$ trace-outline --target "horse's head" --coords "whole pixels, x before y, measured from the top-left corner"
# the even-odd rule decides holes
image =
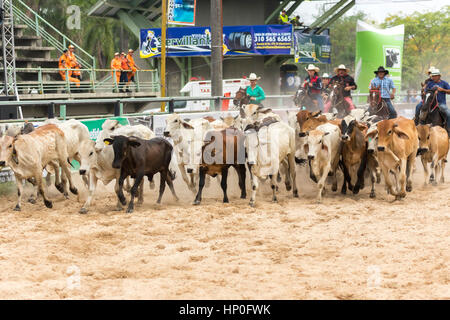
[[[372,85],[369,94],[369,101],[370,107],[374,108],[375,107],[381,102],[381,96],[380,87],[379,87]]]
[[[342,81],[338,81],[333,84],[330,96],[333,102],[334,101],[341,100],[339,99],[343,98],[344,84]]]
[[[432,87],[434,88],[428,89],[426,90],[424,95],[422,107],[420,108],[419,119],[422,122],[426,122],[427,116],[428,118],[429,113],[433,111],[435,106],[437,106],[437,87]]]
[[[307,94],[307,90],[303,87],[300,87],[296,93],[294,99],[294,101],[295,105],[300,106],[301,103]]]
[[[249,102],[249,97],[246,92],[246,89],[241,87],[240,87],[238,91],[235,93],[235,97],[233,100],[233,104],[238,107],[239,106],[243,104],[248,104]]]

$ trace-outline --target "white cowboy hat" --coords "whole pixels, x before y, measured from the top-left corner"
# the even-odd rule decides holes
[[[323,78],[330,78],[330,77],[328,73],[324,73],[322,77]]]
[[[440,70],[438,69],[433,69],[431,72],[431,76],[441,75]]]
[[[312,64],[310,64],[307,66],[309,67],[304,69],[307,71],[314,71],[319,72],[320,70],[320,69]]]
[[[257,80],[261,79],[261,77],[257,77],[255,73],[251,73],[248,79],[248,80],[252,81],[250,80]]]
[[[334,71],[336,74],[338,70],[347,70],[345,71],[349,72],[349,69],[345,67],[346,66],[342,64],[340,65],[336,68],[335,67]]]

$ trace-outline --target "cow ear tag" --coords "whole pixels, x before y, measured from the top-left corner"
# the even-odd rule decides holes
[[[104,141],[105,146],[106,145],[110,145],[110,142],[108,141]]]

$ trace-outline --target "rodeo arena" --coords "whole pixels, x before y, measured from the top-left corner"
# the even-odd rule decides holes
[[[98,69],[96,58],[20,0],[1,0],[2,85],[0,95],[0,299],[233,299],[237,300],[370,299],[450,299],[450,190],[448,165],[450,112],[445,103],[450,87],[437,65],[430,65],[421,79],[423,90],[412,93],[401,88],[404,25],[382,29],[362,21],[356,22],[355,69],[338,62],[332,65],[333,23],[354,6],[357,0],[336,1],[312,23],[302,23],[302,1],[236,0],[101,0],[81,15],[83,20],[98,17],[122,21],[139,42],[139,47],[118,49],[108,69]]]

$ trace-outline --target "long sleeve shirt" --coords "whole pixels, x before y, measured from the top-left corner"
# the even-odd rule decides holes
[[[378,76],[371,81],[371,86],[369,86],[369,89],[373,86],[380,88],[381,99],[382,98],[390,98],[390,90],[395,89],[395,86],[393,81],[391,78],[385,77],[381,80]]]
[[[304,80],[308,82],[305,85],[306,88],[313,94],[320,94],[322,90],[322,83],[321,78],[316,75],[312,78],[308,75]],[[313,84],[312,85],[312,87],[309,86],[309,83]]]
[[[339,82],[340,81],[344,82],[345,86],[355,86],[355,90],[357,87],[357,86],[353,79],[350,75],[346,75],[342,77],[335,75],[335,76],[331,78],[330,83],[331,84],[335,82]],[[343,94],[344,97],[349,97],[351,96],[351,92],[349,91],[345,91],[344,89]]]
[[[265,94],[262,88],[258,85],[257,84],[253,90],[250,85],[249,87],[248,85],[246,92],[250,97],[255,97],[256,100],[253,100],[257,103],[261,102],[261,101],[265,100]]]

